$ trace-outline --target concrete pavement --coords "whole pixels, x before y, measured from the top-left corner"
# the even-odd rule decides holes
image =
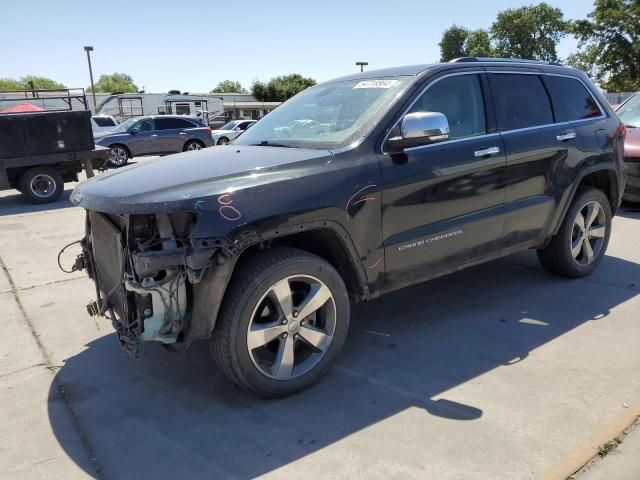
[[[640,212],[625,211],[615,221],[610,249],[599,270],[589,279],[567,280],[552,277],[540,269],[532,252],[526,252],[395,293],[372,302],[354,306],[350,337],[338,365],[320,385],[291,398],[267,402],[236,389],[212,364],[204,343],[197,344],[184,356],[169,353],[157,344],[144,345],[139,361],[127,361],[107,321],[89,319],[83,306],[93,297],[93,284],[81,274],[67,275],[56,269],[58,249],[82,235],[83,213],[64,200],[46,208],[25,206],[13,192],[0,193],[0,256],[6,268],[0,275],[0,322],[7,340],[0,344],[0,470],[3,478],[271,478],[276,479],[313,478],[564,479],[589,460],[600,445],[619,434],[640,412],[640,249]],[[75,254],[72,247],[62,261],[71,263]]]

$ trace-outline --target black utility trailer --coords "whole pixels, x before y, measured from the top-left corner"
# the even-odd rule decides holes
[[[64,182],[78,181],[78,175],[84,165],[102,165],[108,160],[109,149],[95,145],[90,121],[91,113],[86,107],[86,99],[83,88],[81,95],[71,95],[70,90],[65,90],[67,95],[56,95],[58,91],[0,92],[0,190],[16,189],[23,193],[30,202],[37,203],[49,203],[57,200],[64,190]],[[79,102],[82,109],[74,110],[74,101]]]

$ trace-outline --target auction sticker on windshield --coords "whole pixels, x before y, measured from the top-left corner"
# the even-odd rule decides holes
[[[385,80],[368,80],[362,81],[357,84],[352,88],[356,89],[371,88],[376,88],[387,89],[389,88],[398,82],[398,80],[389,79]]]

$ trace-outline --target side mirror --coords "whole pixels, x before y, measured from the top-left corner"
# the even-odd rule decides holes
[[[134,135],[140,132],[139,128],[135,127],[137,128],[133,128],[129,130],[129,133],[132,135]]]
[[[241,127],[237,127],[233,130],[236,132],[240,132],[242,131]]]
[[[449,138],[449,126],[447,118],[444,114],[437,112],[414,112],[404,116],[401,122],[400,129],[400,135],[388,139],[388,143],[392,150],[401,150],[412,147],[430,144],[446,140]]]

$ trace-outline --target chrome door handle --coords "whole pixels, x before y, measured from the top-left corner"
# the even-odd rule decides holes
[[[571,132],[560,135],[559,135],[556,137],[558,141],[564,141],[576,138],[576,133],[574,132]]]
[[[151,137],[156,137],[159,135],[155,134],[152,134]]]
[[[500,148],[498,147],[491,147],[487,148],[475,151],[474,154],[475,157],[484,157],[494,155],[500,153]]]
[[[186,133],[184,132],[180,132],[179,135],[186,135]]]

